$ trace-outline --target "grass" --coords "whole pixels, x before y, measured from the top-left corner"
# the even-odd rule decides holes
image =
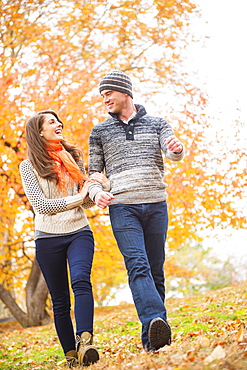
[[[182,299],[168,299],[166,304],[173,335],[173,341],[171,346],[166,346],[152,355],[148,355],[143,351],[140,339],[141,326],[133,305],[127,304],[111,307],[95,308],[95,329],[94,342],[100,353],[100,361],[87,369],[100,370],[123,370],[127,369],[136,370],[247,370],[247,339],[244,331],[242,337],[240,334],[246,322],[247,316],[246,304],[247,300],[247,283],[239,286],[226,288],[221,290]],[[0,370],[25,370],[29,369],[36,370],[61,370],[67,368],[61,348],[55,332],[53,324],[41,327],[22,329],[18,323],[14,322],[0,324]],[[219,359],[214,353],[214,349],[222,354]]]

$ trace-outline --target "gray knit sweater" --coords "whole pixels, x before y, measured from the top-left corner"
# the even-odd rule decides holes
[[[145,108],[140,105],[136,105],[137,112],[136,116],[129,121],[127,125],[119,119],[117,115],[109,113],[112,117],[101,123],[95,126],[92,130],[89,141],[90,146],[89,155],[89,173],[106,171],[106,176],[111,180],[111,192],[115,197],[110,204],[130,204],[153,203],[166,200],[166,190],[167,185],[163,182],[164,172],[164,159],[162,153],[163,152],[165,157],[173,161],[180,161],[184,156],[184,149],[179,153],[174,153],[166,149],[164,139],[174,134],[168,122],[162,118],[147,115]],[[97,183],[90,186],[90,198],[94,199],[95,195],[102,189],[101,185]]]

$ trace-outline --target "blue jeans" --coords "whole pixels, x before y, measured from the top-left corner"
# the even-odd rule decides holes
[[[164,248],[166,237],[168,222],[167,206],[166,202],[158,202],[160,203],[138,204],[122,204],[110,205],[109,209],[112,228],[119,248],[123,256],[127,270],[129,284],[137,311],[140,320],[142,324],[142,344],[145,349],[149,349],[148,332],[149,323],[153,318],[160,317],[166,321],[166,309],[164,305],[165,296],[164,277],[164,269],[165,253]]]
[[[94,304],[90,277],[94,251],[94,242],[91,230],[83,230],[75,234],[61,236],[49,238],[41,238],[36,240],[36,257],[48,287],[52,299],[55,325],[60,342],[65,353],[71,350],[75,350],[75,337],[70,314],[70,297],[67,262],[69,266],[71,283],[75,299],[75,305],[74,309],[76,324],[76,334],[80,336],[82,332],[87,331],[93,334],[93,318]]]

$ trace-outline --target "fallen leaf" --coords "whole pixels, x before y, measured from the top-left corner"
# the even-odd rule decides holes
[[[236,341],[239,343],[244,342],[244,329],[245,327],[243,323],[241,323],[239,330],[236,336]]]
[[[210,340],[205,336],[200,336],[199,338],[199,342],[201,346],[206,347],[208,347],[210,344]]]
[[[224,350],[221,346],[218,345],[212,352],[210,355],[205,358],[204,362],[207,364],[214,361],[215,360],[219,360],[226,357],[226,354]]]
[[[62,359],[64,360],[58,362],[57,365],[58,366],[62,365],[66,363],[66,359]]]

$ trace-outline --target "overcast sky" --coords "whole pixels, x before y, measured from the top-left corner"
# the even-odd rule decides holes
[[[191,68],[193,68],[201,82],[205,83],[205,87],[208,94],[210,103],[208,110],[217,119],[217,124],[227,132],[231,127],[234,121],[239,118],[244,125],[242,131],[245,144],[246,146],[247,128],[247,41],[247,24],[246,20],[247,8],[247,0],[197,0],[198,5],[202,8],[202,18],[194,20],[193,29],[197,35],[208,36],[205,41],[205,46],[197,45],[191,46],[189,55]],[[213,246],[217,254],[227,257],[236,254],[239,258],[247,260],[247,250],[246,246],[247,232],[243,230],[237,231],[228,229],[220,232],[218,236],[213,235],[206,241],[206,245]]]
[[[247,0],[197,0],[198,5],[202,8],[202,18],[195,20],[193,28],[198,35],[204,35],[208,36],[205,42],[205,46],[203,49],[200,45],[191,47],[191,64],[201,78],[205,80],[207,90],[211,99],[211,107],[216,113],[221,112],[224,118],[229,116],[229,121],[236,116],[236,109],[240,110],[239,115],[246,119],[247,115],[246,92],[247,80],[247,24],[246,20],[247,8]]]

